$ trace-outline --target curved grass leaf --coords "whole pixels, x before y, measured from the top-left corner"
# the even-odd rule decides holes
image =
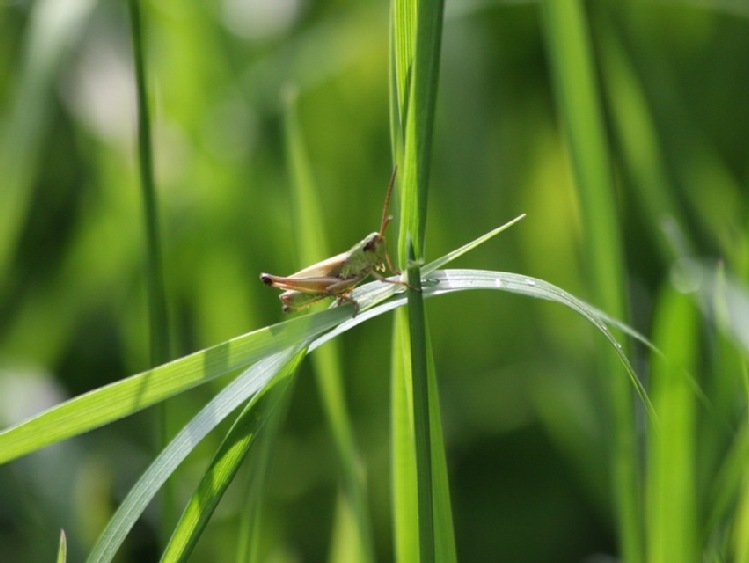
[[[60,538],[57,559],[57,563],[66,563],[67,559],[67,541],[65,532],[62,529],[60,532]]]
[[[106,528],[90,557],[89,561],[107,561],[112,558],[135,522],[164,482],[206,434],[237,407],[263,390],[279,371],[308,344],[311,351],[338,335],[369,319],[402,306],[407,302],[401,286],[375,281],[355,289],[352,295],[361,305],[361,313],[352,318],[350,304],[294,319],[253,332],[73,399],[0,434],[0,462],[9,460],[39,448],[130,414],[189,388],[257,362],[226,387],[178,434],[141,477]],[[427,298],[444,294],[475,289],[490,289],[514,293],[563,304],[588,320],[605,336],[626,368],[638,393],[651,415],[653,411],[646,393],[610,327],[624,330],[628,335],[647,343],[644,337],[563,290],[545,281],[515,273],[477,270],[435,270],[502,231],[505,225],[422,268],[422,297]]]
[[[277,416],[279,407],[288,397],[287,391],[292,375],[305,355],[303,350],[283,366],[281,370],[263,390],[255,395],[243,410],[226,436],[185,509],[162,556],[162,562],[186,561],[224,493],[233,480],[239,468],[255,443],[256,439],[270,417]],[[246,506],[245,510],[255,508]]]
[[[299,345],[268,356],[243,373],[221,391],[182,429],[142,475],[122,503],[100,537],[89,556],[88,562],[111,561],[132,527],[155,495],[167,479],[188,455],[210,431],[239,406],[264,388],[275,375],[293,361],[298,363],[303,346]]]
[[[129,530],[169,475],[208,432],[236,407],[261,390],[302,346],[298,346],[269,356],[244,373],[218,395],[185,427],[139,480],[105,531],[88,561],[108,561],[114,554]],[[563,304],[587,319],[604,334],[623,363],[649,412],[653,412],[648,398],[618,342],[609,329],[610,319],[590,306],[559,288],[542,280],[514,273],[473,270],[439,270],[425,277],[424,297],[475,289],[493,289],[526,295]],[[308,349],[312,350],[331,338],[373,317],[406,304],[406,296],[402,294],[347,320],[313,342]],[[377,281],[360,288],[358,297],[363,303],[369,300],[380,300],[383,294],[396,292],[392,285]]]
[[[405,300],[404,296],[381,304],[402,289],[398,286],[377,281],[355,288],[352,296],[361,304],[361,314],[350,318],[351,306],[338,307],[334,305],[325,311],[288,320],[235,338],[74,398],[0,433],[0,464],[46,446],[130,415],[174,395],[221,376],[243,369],[272,354],[277,353],[308,339],[312,339],[311,350],[368,319],[401,306]],[[436,273],[435,269],[446,264],[504,229],[506,225],[424,266],[422,272],[425,296],[469,289],[497,289],[562,303],[585,317],[606,335],[630,370],[629,364],[607,327],[611,326],[623,330],[630,336],[646,343],[646,339],[635,331],[561,289],[547,282],[519,274],[458,270]],[[630,372],[640,394],[647,406],[646,396],[634,373]]]
[[[296,318],[249,333],[71,399],[0,433],[0,464],[46,446],[130,415],[174,395],[219,377],[248,367],[267,356],[284,350],[337,325],[350,315],[350,309],[340,308]]]

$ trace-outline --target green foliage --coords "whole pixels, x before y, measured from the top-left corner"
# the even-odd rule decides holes
[[[321,2],[117,3],[43,0],[5,5],[0,20],[0,408],[0,516],[3,555],[13,560],[144,560],[361,561],[468,560],[577,561],[599,552],[633,561],[745,561],[749,555],[748,511],[749,243],[746,152],[749,13],[734,2],[592,3],[439,2],[341,3]],[[374,280],[353,291],[362,312],[352,319],[350,304],[281,319],[278,295],[257,281],[260,271],[287,273],[348,248],[379,224],[383,189],[394,164],[399,165],[389,250],[403,271],[420,278],[421,294]],[[500,238],[496,225],[525,212],[529,218]],[[162,430],[144,410],[168,406]],[[586,322],[542,301],[562,303]],[[395,327],[377,317],[395,310]]]

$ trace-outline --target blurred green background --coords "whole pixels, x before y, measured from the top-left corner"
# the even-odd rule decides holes
[[[374,1],[224,0],[214,3],[162,1],[144,3],[165,276],[175,358],[282,319],[277,293],[257,281],[261,270],[283,275],[301,267],[295,248],[283,123],[285,88],[298,90],[298,112],[327,223],[321,225],[334,248],[344,250],[377,227],[391,164],[388,125],[388,4]],[[134,84],[128,18],[125,3],[84,0],[5,1],[0,7],[0,426],[8,426],[58,402],[148,368],[143,227],[135,145]],[[472,292],[427,301],[442,402],[458,551],[461,561],[601,561],[617,552],[607,459],[608,416],[600,380],[625,374],[601,373],[593,359],[606,340],[567,309],[510,295]],[[610,135],[626,257],[631,325],[648,336],[654,309],[678,257],[717,257],[741,279],[749,272],[747,213],[749,105],[749,13],[740,2],[670,2],[622,5],[589,2],[588,17]],[[525,211],[528,219],[467,257],[456,266],[515,271],[544,279],[589,300],[577,197],[559,122],[538,3],[448,1],[446,7],[426,242],[427,258],[438,257]],[[72,560],[81,560],[120,500],[156,453],[152,413],[146,412],[0,467],[0,548],[6,561],[51,560],[60,527],[68,532]],[[275,454],[263,520],[265,561],[321,561],[327,558],[338,476],[333,446],[305,363]],[[365,460],[378,561],[392,560],[388,468],[389,318],[378,318],[343,336],[348,406]],[[195,560],[232,560],[237,513],[230,490],[197,548]],[[135,529],[122,561],[153,560],[157,552],[156,512]],[[199,447],[177,474],[177,493],[188,496],[217,445],[220,434]],[[171,400],[171,412],[187,421],[220,387],[216,382]],[[634,350],[635,367],[647,374],[647,354]],[[720,419],[727,434],[737,422],[732,411]],[[716,365],[704,360],[704,382]]]

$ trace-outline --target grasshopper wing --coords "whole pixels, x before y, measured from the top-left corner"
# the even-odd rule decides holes
[[[288,278],[291,279],[328,278],[338,278],[342,268],[346,264],[349,252],[345,252],[338,255],[331,257],[309,266],[300,271],[290,275]]]
[[[281,277],[263,273],[260,277],[264,284],[268,286],[289,291],[312,294],[333,295],[337,292],[329,291],[333,287],[337,287],[343,282],[349,280],[341,280],[336,277],[320,277],[316,278],[310,277],[303,278],[287,277]]]

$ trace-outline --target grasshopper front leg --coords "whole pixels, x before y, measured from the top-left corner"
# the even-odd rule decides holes
[[[407,282],[403,280],[398,279],[398,280],[389,279],[378,272],[374,270],[371,273],[372,276],[378,280],[388,284],[398,285],[419,291],[421,291],[421,289],[413,286]],[[401,273],[390,270],[392,272],[399,275]]]

